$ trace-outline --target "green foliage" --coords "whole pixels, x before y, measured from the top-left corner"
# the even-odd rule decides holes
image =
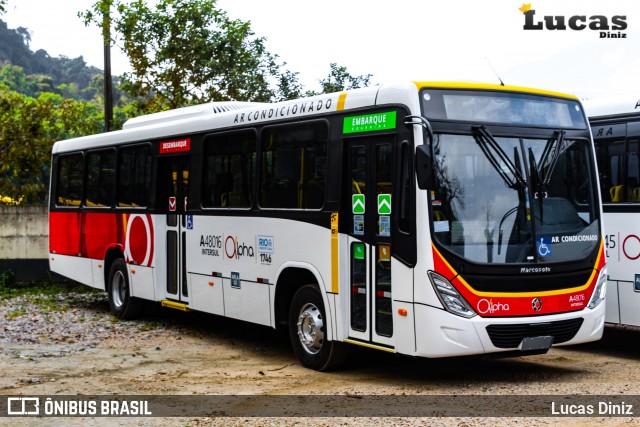
[[[279,75],[279,80],[277,89],[275,91],[273,98],[274,101],[281,101],[297,99],[305,96],[304,87],[299,83],[298,72],[293,72],[286,70]]]
[[[123,75],[121,87],[135,100],[139,111],[150,112],[210,101],[238,100],[253,101],[270,101],[274,95],[269,82],[278,79],[277,57],[266,50],[264,38],[256,37],[248,22],[230,19],[224,11],[217,9],[215,0],[159,0],[151,5],[142,0],[104,0],[96,3],[93,9],[81,14],[86,22],[102,27],[104,13],[113,5],[110,16],[112,28],[123,39],[123,49],[129,58],[133,71]]]
[[[139,113],[149,113],[203,102],[232,100],[265,102],[288,100],[317,94],[306,90],[299,82],[298,73],[285,69],[286,64],[277,64],[278,56],[267,52],[264,37],[257,37],[251,29],[249,22],[229,18],[225,12],[217,8],[216,0],[160,0],[151,4],[143,0],[100,0],[91,9],[80,14],[86,24],[93,24],[102,29],[105,36],[113,30],[123,42],[123,50],[129,58],[133,71],[123,75],[121,87],[133,101],[133,110]],[[328,78],[321,81],[322,93],[326,93],[367,86],[371,76],[351,76],[346,68],[332,64]]]
[[[102,115],[93,104],[64,98],[60,95],[46,92],[40,94],[38,98],[33,98],[11,90],[6,86],[0,84],[0,159],[0,194],[24,195],[25,202],[29,204],[46,204],[48,191],[49,167],[52,144],[58,140],[100,132],[102,124]]]
[[[330,63],[330,73],[325,79],[320,81],[320,84],[322,88],[322,93],[330,93],[353,89],[366,87],[370,85],[371,74],[356,76],[351,75],[344,66],[339,66],[335,63]]]
[[[59,306],[61,302],[48,297],[55,297],[61,294],[69,295],[74,294],[94,294],[102,296],[105,292],[73,282],[56,283],[52,281],[48,282],[16,282],[14,274],[10,269],[0,273],[0,298],[11,298],[21,296],[28,296],[32,301],[37,302],[43,305],[50,305],[55,302]]]
[[[4,21],[0,20],[0,67],[3,71],[0,81],[15,91],[35,98],[42,92],[54,92],[78,100],[91,101],[103,92],[102,87],[97,87],[91,83],[94,76],[103,74],[101,70],[88,66],[82,57],[70,58],[64,56],[53,58],[43,49],[32,52],[29,46],[31,37],[28,29],[21,27],[14,29],[9,29]],[[78,88],[77,92],[62,92],[73,84]],[[114,94],[114,99],[118,100],[123,92],[117,90]],[[8,64],[13,67],[7,69],[2,68]]]

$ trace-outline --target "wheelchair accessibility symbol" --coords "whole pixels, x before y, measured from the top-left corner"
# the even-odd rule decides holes
[[[551,250],[551,239],[548,237],[540,237],[537,241],[537,247],[538,255],[541,257],[546,257],[551,256],[552,251]]]

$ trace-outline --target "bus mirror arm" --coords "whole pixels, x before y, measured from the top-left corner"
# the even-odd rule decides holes
[[[423,190],[435,187],[435,181],[433,177],[433,165],[431,156],[429,146],[423,144],[416,147],[415,165],[418,187]]]
[[[433,131],[432,127],[430,123],[426,118],[422,116],[412,115],[406,115],[404,123],[406,125],[419,125],[423,127],[426,131],[430,139],[433,139]]]
[[[435,182],[433,175],[433,165],[429,145],[424,144],[418,146],[416,149],[415,165],[418,184],[419,189],[423,189],[434,188]],[[425,117],[416,115],[407,115],[404,119],[404,125],[420,125],[426,132],[428,137],[432,142],[434,136],[432,127],[429,121]]]

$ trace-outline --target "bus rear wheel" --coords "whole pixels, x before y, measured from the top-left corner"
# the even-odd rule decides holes
[[[305,367],[319,371],[327,371],[338,368],[345,363],[348,355],[348,349],[344,343],[328,340],[326,330],[326,319],[323,301],[319,289],[314,285],[305,285],[298,290],[293,298],[289,315],[289,334],[293,349],[298,358]]]
[[[111,267],[109,274],[107,288],[109,303],[112,314],[121,319],[128,320],[137,317],[140,313],[144,302],[136,298],[131,295],[127,269],[124,260],[120,258],[114,261]]]

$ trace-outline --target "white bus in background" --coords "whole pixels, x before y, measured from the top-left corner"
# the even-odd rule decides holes
[[[107,292],[112,312],[123,319],[136,316],[145,300],[182,310],[196,310],[273,327],[288,328],[294,351],[304,366],[323,371],[340,366],[352,344],[412,356],[437,357],[503,352],[526,354],[546,352],[551,346],[575,344],[600,339],[604,323],[606,275],[594,148],[587,121],[579,99],[565,94],[518,87],[463,83],[408,82],[360,89],[273,104],[208,104],[134,118],[126,123],[123,130],[57,142],[53,147],[50,207],[50,270]]]
[[[594,101],[585,101],[596,149],[603,205],[608,278],[606,305],[606,322],[616,324],[640,326],[640,99],[636,98]]]

